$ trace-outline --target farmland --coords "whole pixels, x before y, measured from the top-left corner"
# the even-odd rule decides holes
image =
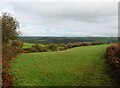
[[[22,46],[23,50],[25,48],[29,48],[33,45],[35,44],[27,43],[23,43],[23,48]]]
[[[104,61],[104,57],[106,49],[109,45],[108,44],[104,45],[106,44],[102,45],[88,46],[78,47],[62,51],[50,52],[29,53],[19,54],[16,59],[16,60],[13,61],[11,65],[11,73],[12,73],[14,77],[14,81],[13,85],[16,86],[16,85],[19,86],[92,86],[111,85],[115,85],[114,80],[109,78],[108,74],[106,74],[106,64]]]
[[[23,45],[22,49],[29,48],[31,48],[32,45],[36,45],[35,44],[24,42]],[[41,46],[45,46],[43,44],[39,44]]]

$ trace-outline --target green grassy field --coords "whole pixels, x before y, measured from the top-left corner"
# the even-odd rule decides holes
[[[29,43],[23,43],[23,48],[22,46],[23,49],[27,48],[31,48],[32,45],[36,45],[35,44]],[[43,44],[39,44],[41,46],[45,46]]]
[[[14,84],[12,85],[25,86],[85,86],[83,85],[89,86],[93,86],[110,85],[114,85],[113,79],[112,81],[105,72],[106,72],[106,64],[104,61],[104,56],[106,48],[106,47],[110,45],[96,45],[94,46],[86,46],[74,48],[67,50],[63,51],[51,52],[31,53],[24,54],[18,55],[16,60],[12,62],[11,67],[11,71],[14,76]]]
[[[25,48],[31,48],[32,44],[33,45],[35,44],[27,43],[23,43],[23,48],[22,46],[23,50]]]

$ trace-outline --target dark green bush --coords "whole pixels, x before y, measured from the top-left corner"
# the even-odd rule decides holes
[[[56,51],[58,50],[58,45],[56,44],[49,44],[48,47],[49,50]]]
[[[59,49],[60,51],[65,50],[65,47],[59,47]]]
[[[74,46],[70,43],[67,44],[67,45],[69,49],[73,47]]]

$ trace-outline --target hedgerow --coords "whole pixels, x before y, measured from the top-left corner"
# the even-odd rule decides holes
[[[10,46],[3,46],[2,49],[2,85],[3,87],[7,87],[11,86],[13,82],[12,81],[13,77],[10,73],[10,69],[9,71],[11,61],[16,58],[16,55],[21,52],[21,49],[16,48],[18,47]]]
[[[77,42],[79,43],[75,43],[61,44],[48,44],[44,46],[41,46],[38,44],[33,45],[31,48],[25,48],[23,49],[23,53],[37,52],[42,52],[55,51],[60,51],[72,48],[82,46],[86,46],[95,45],[104,44],[101,42]]]
[[[112,77],[114,77],[119,83],[120,81],[120,44],[116,44],[109,46],[106,51],[106,57],[107,55],[106,59],[106,63],[107,62],[109,66],[109,70],[108,71]]]

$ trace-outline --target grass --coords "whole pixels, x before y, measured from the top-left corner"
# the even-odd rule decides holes
[[[35,44],[27,43],[23,43],[23,48],[22,46],[23,50],[25,48],[31,48],[32,44],[33,45]]]
[[[23,49],[27,48],[31,48],[32,45],[36,45],[35,44],[29,43],[23,43],[23,48],[22,46]],[[43,44],[39,44],[41,46],[45,46]]]
[[[74,48],[68,50],[55,52],[49,52],[35,53],[31,53],[18,55],[16,60],[12,62],[11,67],[11,71],[14,76],[14,86],[89,86],[114,85],[114,81],[113,83],[112,81],[105,72],[106,70],[106,64],[104,61],[104,56],[106,48],[106,47],[110,45],[97,45],[93,46],[86,46]]]

